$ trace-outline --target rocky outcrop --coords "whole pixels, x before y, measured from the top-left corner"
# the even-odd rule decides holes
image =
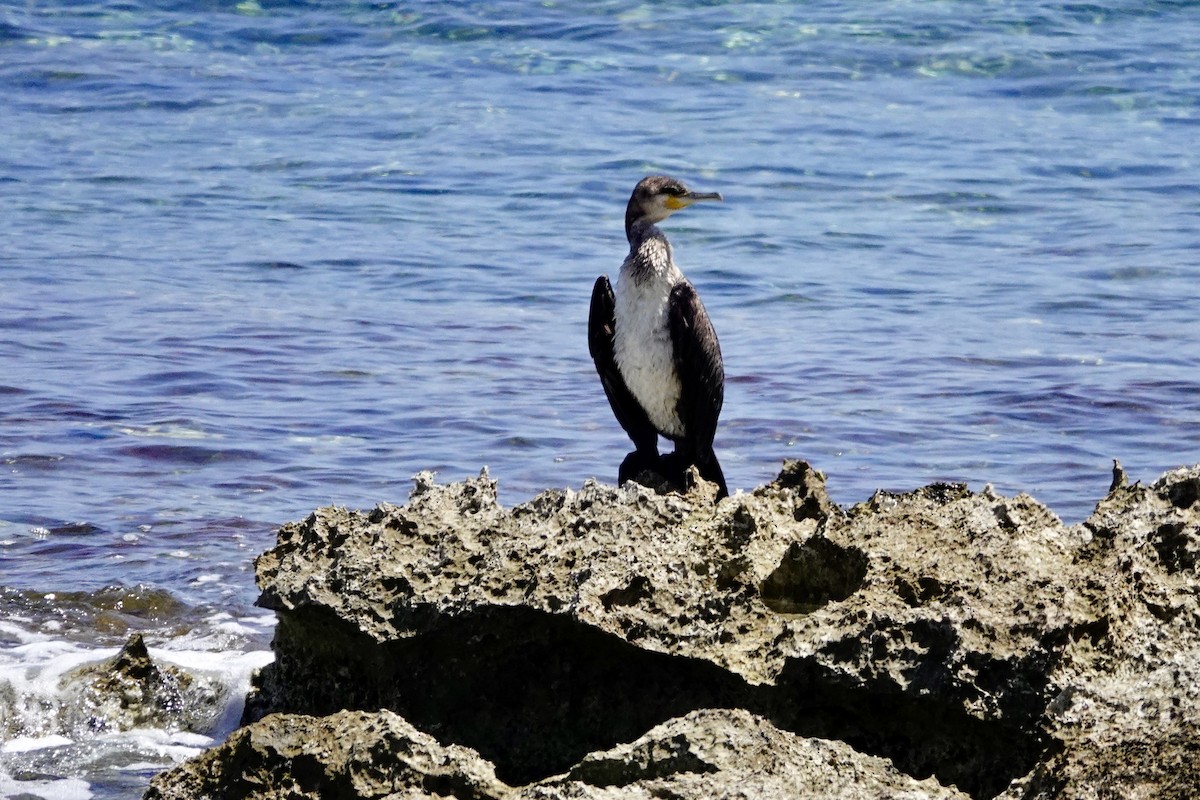
[[[100,662],[77,668],[63,676],[60,697],[55,709],[60,722],[54,729],[68,732],[78,739],[105,732],[126,731],[141,727],[150,727],[201,732],[212,729],[224,707],[227,693],[218,680],[190,673],[172,665],[153,661],[140,634],[131,635],[117,655]]]
[[[347,711],[320,718],[303,715],[273,715],[259,723],[236,731],[223,745],[198,757],[186,767],[158,777],[145,795],[146,799],[167,798],[194,800],[198,798],[275,798],[293,800],[327,800],[331,798],[407,798],[430,797],[486,799],[503,797],[509,788],[496,779],[493,768],[470,749],[452,746],[445,747],[391,712],[364,713]]]
[[[146,796],[147,800],[282,798],[290,800],[438,798],[465,800],[598,800],[673,798],[677,800],[793,800],[802,796],[832,800],[966,800],[967,796],[931,780],[919,781],[898,771],[886,760],[860,754],[844,743],[797,737],[743,710],[699,710],[656,727],[634,742],[589,756],[567,773],[521,787],[508,786],[496,778],[493,766],[472,749],[451,745],[445,747],[392,712],[340,712],[324,717],[274,714],[235,733],[228,742],[202,756],[187,767],[159,777]]]
[[[551,797],[968,796],[976,798],[1192,797],[1200,787],[1197,696],[1200,692],[1200,468],[1174,471],[1148,487],[1118,481],[1087,522],[1067,527],[1035,500],[941,483],[906,494],[881,493],[846,511],[829,502],[822,475],[797,461],[766,487],[713,504],[714,487],[701,483],[687,496],[588,483],[578,491],[552,490],[510,510],[497,503],[496,484],[486,476],[443,487],[420,475],[408,504],[358,512],[328,507],[280,530],[277,546],[257,561],[262,604],[277,611],[276,661],[262,671],[247,706],[247,723],[270,714],[206,757],[205,774],[255,774],[260,797],[271,797],[285,745],[296,749],[337,724],[411,725],[452,756],[493,777],[462,795],[430,788],[424,766],[389,781],[395,796]],[[279,739],[264,767],[229,768],[230,748],[258,736]],[[150,797],[183,797],[171,789],[192,766],[156,778]],[[397,749],[385,739],[353,750],[384,758]],[[319,774],[348,775],[355,770],[331,758]]]
[[[662,723],[634,742],[587,756],[564,776],[550,778],[530,790],[516,792],[516,797],[603,797],[606,789],[623,789],[609,796],[648,798],[776,798],[783,800],[806,797],[873,800],[883,797],[910,800],[966,800],[967,795],[938,784],[932,777],[921,782],[900,772],[887,760],[862,754],[844,743],[816,738],[805,738],[783,731],[746,710],[705,709]]]

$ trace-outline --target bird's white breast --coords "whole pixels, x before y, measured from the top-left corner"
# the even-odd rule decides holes
[[[681,277],[673,267],[665,274],[659,273],[637,280],[623,270],[615,289],[615,314],[614,353],[616,364],[628,388],[646,412],[650,420],[661,433],[669,437],[682,436],[684,432],[677,411],[681,387],[674,360],[672,343],[668,325],[668,305],[674,279]]]

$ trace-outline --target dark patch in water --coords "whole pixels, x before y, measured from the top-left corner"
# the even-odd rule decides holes
[[[253,461],[263,457],[255,451],[229,448],[218,449],[187,445],[161,445],[149,444],[130,446],[121,448],[117,451],[123,455],[156,462],[163,462],[196,466],[229,461]]]

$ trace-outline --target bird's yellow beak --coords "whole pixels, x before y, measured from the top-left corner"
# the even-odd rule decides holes
[[[678,210],[689,206],[696,202],[713,201],[723,201],[722,195],[717,192],[706,193],[694,192],[689,192],[688,194],[677,196],[669,196],[665,201],[665,205],[672,210]]]

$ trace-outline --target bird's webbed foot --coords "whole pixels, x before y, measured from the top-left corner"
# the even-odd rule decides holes
[[[621,464],[618,481],[619,485],[632,481],[663,494],[674,492],[687,495],[694,488],[697,477],[717,485],[716,502],[729,495],[724,478],[715,459],[695,466],[697,471],[689,476],[689,471],[693,466],[693,461],[678,451],[661,455],[655,452],[635,451],[629,453]]]
[[[685,476],[687,466],[676,453],[661,455],[656,452],[634,450],[626,456],[619,469],[618,483],[623,484],[629,481],[633,481],[661,493],[686,491]]]
[[[653,485],[638,478],[645,473],[658,473],[661,457],[657,452],[639,449],[629,452],[620,465],[618,473],[618,486],[631,480],[646,485]]]

